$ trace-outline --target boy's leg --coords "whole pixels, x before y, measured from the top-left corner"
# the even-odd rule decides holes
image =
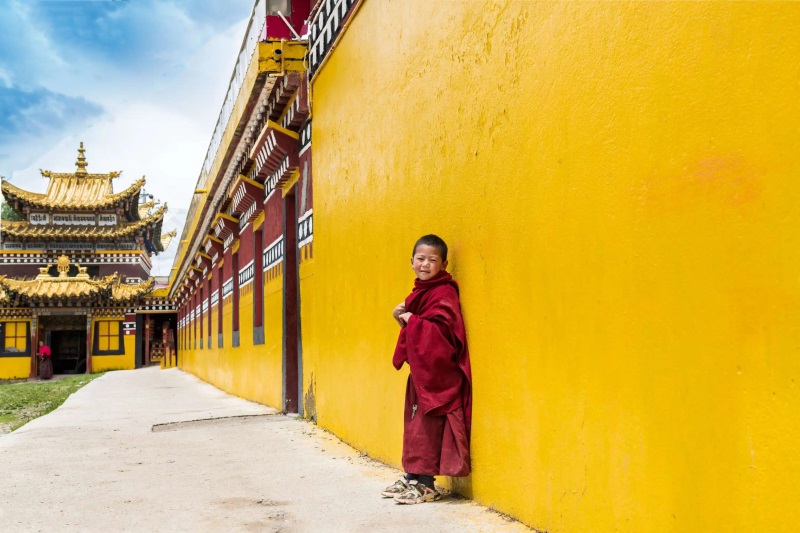
[[[405,480],[407,481],[418,480],[420,477],[420,475],[416,474],[406,473],[404,476]]]
[[[434,476],[422,475],[418,475],[417,478],[419,483],[428,487],[435,490],[434,484],[435,478]]]

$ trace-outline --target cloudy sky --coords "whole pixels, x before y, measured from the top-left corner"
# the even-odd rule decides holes
[[[73,172],[79,142],[84,140],[89,172],[124,171],[114,184],[118,192],[143,175],[147,178],[146,191],[170,205],[163,231],[177,227],[179,235],[235,62],[254,0],[0,0],[0,174],[22,188],[43,193],[48,182],[39,175],[39,169]],[[155,260],[153,275],[169,275],[177,241]]]

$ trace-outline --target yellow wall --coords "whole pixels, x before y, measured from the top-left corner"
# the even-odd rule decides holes
[[[29,376],[31,364],[31,359],[29,355],[24,357],[0,357],[0,380],[17,379],[27,378]]]
[[[207,349],[205,339],[203,349],[190,347],[179,354],[179,367],[229,393],[278,408],[282,406],[282,279],[278,277],[264,284],[264,316],[265,344],[253,346],[253,283],[249,284],[243,292],[240,302],[240,346],[232,348],[232,303],[229,297],[223,305],[223,348],[219,350],[217,340],[217,311],[212,312],[212,339],[211,349]],[[207,322],[204,326],[204,336],[207,328]]]
[[[127,370],[135,368],[135,357],[136,335],[123,335],[124,354],[120,355],[92,355],[92,372],[99,372],[111,370]],[[116,320],[120,321],[119,327],[123,329],[122,318],[101,318],[93,319],[92,326],[92,346],[94,346],[95,330],[98,321]]]
[[[316,338],[313,322],[303,323],[301,318],[301,344],[303,348],[300,355],[302,367],[302,396],[301,401],[304,418],[316,420],[316,383],[314,371],[317,366],[316,356],[320,353],[318,349],[313,349],[306,353],[302,338],[307,337],[312,339]],[[299,311],[301,316],[316,316],[314,305],[315,298],[305,298],[305,295],[309,295],[318,290],[313,276],[314,268],[314,259],[305,259],[300,263],[299,272],[300,307]]]
[[[0,380],[28,378],[30,371],[31,360],[29,352],[21,353],[21,357],[0,357]],[[17,323],[30,323],[29,319],[12,318],[7,320],[0,321],[4,323],[12,322]],[[30,335],[28,335],[28,344],[30,344]],[[2,351],[3,346],[0,346],[0,351]]]
[[[314,84],[315,290],[302,291],[304,372],[316,379],[316,411],[319,423],[378,458],[399,464],[405,372],[395,372],[389,363],[398,330],[389,312],[411,290],[410,248],[417,236],[435,231],[451,244],[453,271],[461,284],[474,372],[473,477],[460,488],[480,501],[548,531],[788,531],[800,521],[799,387],[800,261],[800,161],[798,80],[800,76],[800,3],[536,2],[451,2],[366,0]]]

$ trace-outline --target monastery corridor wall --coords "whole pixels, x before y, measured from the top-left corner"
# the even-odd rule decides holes
[[[224,299],[222,314],[223,327],[222,331],[223,347],[218,347],[218,311],[211,309],[211,347],[208,346],[207,314],[203,314],[203,348],[200,348],[199,335],[196,349],[184,329],[187,347],[179,352],[179,367],[191,373],[225,391],[250,400],[281,409],[282,387],[282,277],[278,276],[268,281],[266,271],[264,275],[264,345],[253,345],[253,293],[244,288],[240,302],[240,346],[232,347],[233,304],[231,296]],[[200,317],[194,319],[199,332]],[[194,327],[193,323],[188,326],[189,332]],[[216,278],[212,278],[212,282],[216,288]]]
[[[547,531],[788,531],[798,523],[799,440],[800,252],[800,155],[798,81],[800,74],[800,5],[792,3],[742,3],[450,2],[365,0],[313,84],[315,205],[314,274],[301,288],[305,386],[312,386],[316,421],[358,448],[397,466],[400,458],[405,372],[394,372],[390,360],[398,330],[389,312],[412,288],[411,245],[423,233],[438,233],[452,246],[451,269],[461,286],[474,372],[473,475],[457,488],[478,500]]]

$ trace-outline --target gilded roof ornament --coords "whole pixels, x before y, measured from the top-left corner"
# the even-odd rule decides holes
[[[62,278],[67,277],[70,267],[70,261],[68,257],[64,255],[62,255],[57,258],[57,269],[59,273],[59,277]]]
[[[177,234],[177,229],[174,229],[169,232],[162,235],[161,238],[161,242],[162,248],[166,250],[172,240]]]
[[[85,177],[87,174],[86,168],[88,164],[85,158],[85,153],[84,144],[82,140],[78,151],[79,154],[76,163],[77,171],[76,169],[75,175],[78,177]]]

